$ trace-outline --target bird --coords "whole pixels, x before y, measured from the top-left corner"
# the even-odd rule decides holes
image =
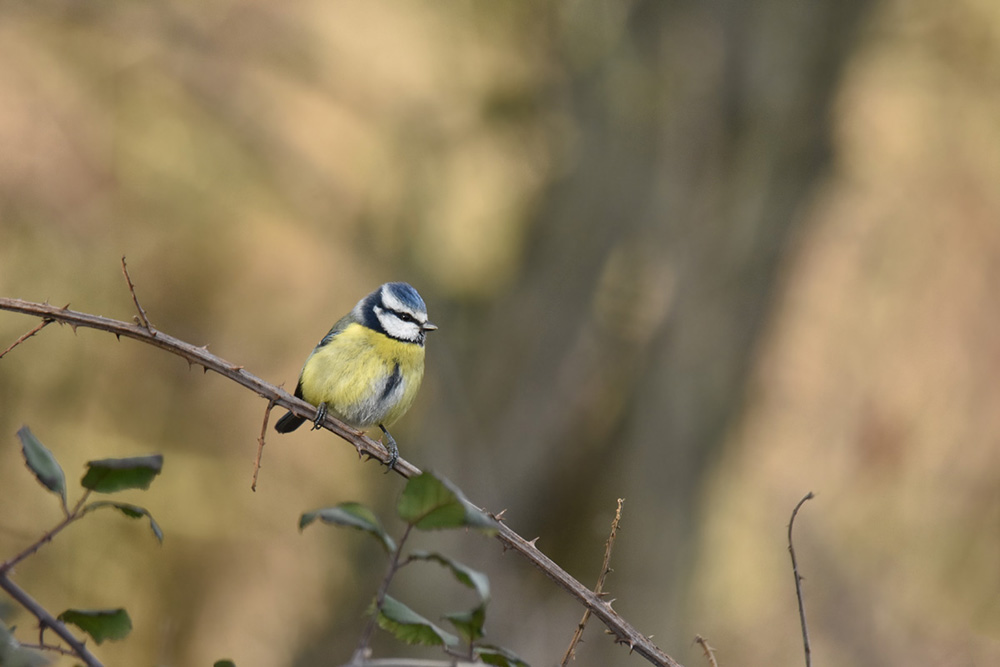
[[[385,446],[389,454],[388,469],[392,469],[398,459],[398,447],[388,428],[407,412],[414,400],[423,378],[426,334],[439,328],[428,320],[426,305],[416,289],[404,282],[387,282],[358,302],[350,312],[338,321],[313,349],[303,365],[294,395],[317,407],[313,430],[318,429],[328,413],[360,431],[377,425],[385,436]],[[278,433],[289,433],[307,420],[289,411],[274,424]]]

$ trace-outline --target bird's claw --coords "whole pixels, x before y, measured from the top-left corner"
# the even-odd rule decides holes
[[[317,412],[312,430],[316,430],[322,428],[322,423],[325,419],[327,415],[328,409],[327,403],[323,402],[318,407]]]
[[[395,440],[384,426],[380,424],[379,426],[385,437],[385,442],[383,443],[389,454],[389,459],[386,463],[387,468],[386,473],[393,469],[399,457],[398,447]]]

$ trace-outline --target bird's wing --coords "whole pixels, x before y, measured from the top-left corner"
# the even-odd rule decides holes
[[[349,314],[340,319],[321,340],[316,346],[316,350],[325,346],[337,335],[343,331],[348,325],[356,321],[351,312]]]

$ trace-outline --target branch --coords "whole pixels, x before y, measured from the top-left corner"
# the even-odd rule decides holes
[[[313,420],[317,411],[315,407],[237,366],[209,353],[206,347],[197,347],[156,330],[147,329],[140,325],[37,303],[0,296],[0,309],[58,321],[76,327],[91,328],[134,339],[180,356],[191,365],[201,365],[206,371],[211,370],[249,389],[275,405],[283,406],[297,415]],[[618,643],[625,645],[658,667],[682,667],[646,637],[639,632],[596,594],[574,578],[529,542],[501,522],[497,537],[505,547],[517,552],[586,607],[605,624]],[[388,464],[391,456],[382,445],[327,414],[321,425],[353,445],[359,453]],[[393,470],[407,478],[414,476],[422,471],[400,457]]]
[[[43,328],[55,320],[49,319],[43,319],[38,325],[31,330],[20,337],[2,352],[0,352],[0,358],[3,358],[8,353],[24,341],[38,333]]]
[[[49,651],[61,654],[66,656],[79,657],[78,655],[71,650],[58,645],[43,643],[34,644],[22,643],[19,642],[19,646],[22,648],[38,651]]]
[[[701,646],[706,657],[711,667],[718,667],[718,664],[714,655],[714,649],[710,646],[705,638],[700,635],[695,635],[695,643],[697,643]]]
[[[788,546],[791,557],[795,582],[797,599],[804,646],[806,667],[811,667],[811,651],[805,614],[801,584],[803,578],[799,573],[797,566],[797,562],[792,539],[792,532],[795,518],[799,510],[805,502],[813,498],[814,494],[810,492],[800,500],[793,510],[788,527]]]
[[[605,545],[604,559],[598,581],[594,589],[594,593],[599,596],[603,594],[603,588],[606,577],[611,571],[610,564],[610,557],[620,524],[623,501],[620,497],[617,501],[616,513],[612,523],[610,533]],[[574,656],[575,648],[580,641],[592,611],[587,607],[580,622],[562,659],[561,666],[565,667]]]
[[[315,407],[237,366],[209,353],[206,346],[199,347],[170,336],[158,330],[148,330],[141,325],[57,307],[45,304],[4,297],[0,297],[0,309],[49,319],[70,325],[74,330],[79,327],[89,328],[109,332],[120,338],[124,336],[154,346],[182,357],[191,365],[202,366],[206,371],[211,370],[240,384],[266,399],[291,410],[298,415],[313,419],[316,413]],[[389,454],[379,443],[328,415],[322,424],[337,435],[351,443],[363,453],[384,463],[389,462]],[[396,466],[406,478],[421,472],[415,467],[402,461]]]
[[[89,667],[103,667],[96,657],[88,651],[85,645],[72,634],[64,624],[55,618],[26,592],[9,579],[4,571],[0,576],[0,587],[5,591],[15,600],[35,616],[43,627],[51,628],[62,640],[66,642],[80,659]]]
[[[54,527],[46,532],[37,540],[15,556],[0,564],[0,576],[5,576],[19,563],[35,553],[45,544],[49,542],[60,532],[69,525],[84,516],[80,511],[91,492],[88,488],[71,512],[66,509],[64,519]]]
[[[136,323],[141,325],[148,333],[153,333],[153,328],[149,321],[146,313],[139,302],[135,291],[135,287],[128,272],[126,261],[124,254],[121,259],[122,269],[125,278],[134,304],[138,313]]]
[[[342,667],[482,667],[483,663],[481,661],[471,662],[464,660],[457,660],[453,659],[445,661],[439,660],[400,658],[386,658],[382,659],[375,659],[365,660],[361,662],[350,662]]]
[[[637,653],[653,664],[662,667],[683,667],[653,643],[649,638],[639,632],[613,609],[610,604],[570,575],[558,565],[535,547],[534,542],[529,542],[501,522],[497,537],[505,546],[516,551],[544,574],[584,605],[602,622],[615,637],[616,643],[627,645],[631,652]]]
[[[255,492],[259,473],[265,440],[266,432],[269,421],[269,417],[274,405],[273,399],[269,402],[265,411],[262,425],[261,434],[258,440],[258,445],[257,454],[254,462],[254,466],[252,478],[251,490]]]

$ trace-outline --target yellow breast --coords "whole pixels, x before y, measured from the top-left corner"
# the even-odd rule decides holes
[[[422,379],[424,367],[424,346],[399,341],[356,323],[352,323],[323,346],[314,350],[303,367],[300,381],[303,398],[314,405],[326,402],[329,410],[343,421],[359,429],[380,424],[388,427],[405,413],[413,402]]]

